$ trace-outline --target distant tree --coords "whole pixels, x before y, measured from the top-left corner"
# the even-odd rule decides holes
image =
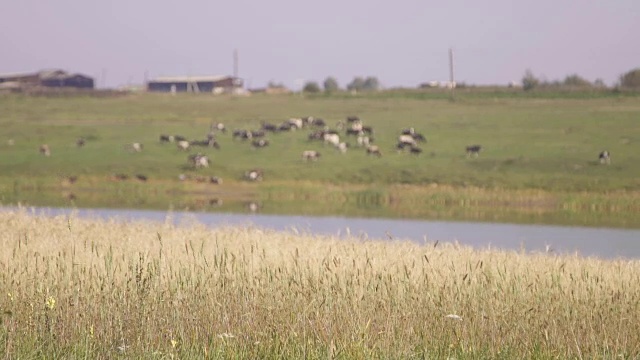
[[[325,93],[326,92],[334,92],[339,90],[339,85],[337,81],[334,77],[327,77],[324,81],[323,85]]]
[[[268,88],[284,88],[284,84],[282,83],[278,83],[274,81],[269,81],[267,85]]]
[[[376,91],[379,89],[380,85],[378,79],[375,77],[370,77],[372,76],[365,78],[363,85],[363,90],[370,91]]]
[[[312,93],[317,93],[321,91],[320,87],[317,82],[313,81],[310,81],[306,82],[303,88],[303,92]]]
[[[365,80],[361,77],[355,77],[352,81],[352,82],[347,85],[347,89],[350,91],[362,91],[364,87]]]
[[[633,88],[640,88],[640,68],[639,68],[632,70],[620,76],[620,86],[624,87]]]
[[[567,86],[578,87],[591,87],[592,85],[589,81],[580,76],[576,74],[574,74],[566,77],[564,81],[563,85]]]
[[[524,76],[522,80],[523,89],[526,91],[530,90],[536,87],[540,84],[540,80],[534,76],[531,70],[527,69]]]

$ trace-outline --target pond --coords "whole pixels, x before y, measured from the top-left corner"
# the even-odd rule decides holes
[[[589,256],[609,259],[622,258],[640,259],[640,230],[634,229],[596,228],[547,225],[507,224],[502,223],[416,220],[347,217],[319,216],[270,215],[255,213],[220,213],[119,209],[104,209],[44,208],[34,207],[29,209],[37,214],[48,215],[68,215],[73,213],[83,218],[112,219],[127,221],[165,221],[169,218],[178,225],[195,221],[211,227],[230,225],[255,226],[268,229],[337,236],[351,235],[366,239],[410,240],[420,243],[455,242],[481,249],[489,247],[493,248],[531,252],[551,251],[558,254],[575,253],[581,256]],[[11,207],[0,207],[0,209],[16,209]]]

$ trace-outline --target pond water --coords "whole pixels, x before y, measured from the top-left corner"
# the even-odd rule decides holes
[[[476,222],[434,221],[341,217],[268,215],[254,213],[244,214],[140,210],[105,209],[35,208],[28,208],[37,214],[53,216],[75,214],[83,218],[112,219],[127,221],[133,220],[156,221],[161,222],[171,219],[176,225],[195,221],[211,227],[232,225],[251,226],[282,231],[293,230],[303,233],[339,236],[351,235],[366,239],[404,239],[421,243],[428,242],[454,242],[479,248],[494,248],[535,252],[551,250],[555,253],[576,253],[581,256],[586,256],[610,259],[615,258],[625,258],[640,259],[640,230],[539,225],[530,225]],[[15,209],[10,206],[1,209]]]

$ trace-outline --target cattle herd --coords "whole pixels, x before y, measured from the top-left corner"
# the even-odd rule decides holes
[[[383,150],[375,143],[373,127],[365,125],[363,121],[357,116],[349,116],[344,120],[338,121],[334,129],[330,128],[323,119],[313,117],[291,118],[278,124],[262,121],[257,130],[241,129],[236,129],[231,132],[231,140],[239,142],[248,142],[254,150],[269,147],[271,141],[267,139],[269,134],[309,130],[307,138],[309,144],[318,143],[324,150],[332,148],[343,154],[347,153],[351,147],[350,143],[355,142],[354,146],[367,154],[378,158],[383,156]],[[209,156],[197,151],[192,154],[193,148],[221,149],[217,137],[227,133],[227,129],[223,123],[216,123],[211,125],[207,134],[201,139],[188,140],[185,136],[163,134],[159,135],[159,144],[174,144],[178,151],[188,152],[187,163],[189,167],[195,170],[209,167],[211,162]],[[416,155],[420,155],[423,151],[421,146],[427,142],[427,138],[412,127],[398,130],[395,151]],[[223,180],[217,176],[208,177],[179,174],[178,179],[182,181],[191,180],[221,184]],[[242,175],[242,179],[249,181],[262,181],[264,177],[264,170],[257,168],[246,170]],[[321,152],[315,149],[307,149],[302,152],[301,157],[303,162],[315,162],[321,158]],[[465,146],[465,153],[468,158],[477,158],[483,147],[478,144]],[[140,181],[148,181],[147,176],[140,174],[130,176],[123,174],[112,174],[111,179],[118,181],[134,178]],[[144,145],[139,142],[124,144],[124,149],[131,153],[141,153],[144,149]],[[600,164],[610,164],[611,158],[609,151],[604,149],[597,157]],[[51,156],[51,150],[48,144],[41,144],[38,151],[45,157]],[[78,138],[75,145],[79,148],[85,147],[86,139]]]

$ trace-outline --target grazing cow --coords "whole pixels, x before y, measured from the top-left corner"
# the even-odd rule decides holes
[[[294,126],[287,122],[285,122],[278,126],[277,130],[282,132],[295,130]]]
[[[412,127],[408,128],[406,128],[401,130],[401,134],[404,135],[414,135],[415,133],[415,129]]]
[[[398,145],[405,145],[416,146],[417,144],[416,140],[410,135],[400,135],[398,138]]]
[[[362,130],[348,129],[345,132],[346,135],[349,136],[357,136],[364,135],[364,133]]]
[[[76,140],[76,146],[79,148],[83,147],[85,145],[86,141],[84,138],[81,137]]]
[[[319,159],[321,155],[320,153],[314,150],[304,150],[302,154],[302,159],[306,161],[313,160],[311,161],[315,161]]]
[[[212,124],[211,129],[212,130],[217,130],[223,133],[226,133],[226,128],[224,124],[222,123],[215,123],[217,124]]]
[[[308,135],[308,139],[309,141],[318,140],[324,140],[324,136],[327,132],[324,130],[318,130],[313,132]]]
[[[205,167],[209,167],[209,163],[210,163],[208,156],[198,153],[196,154],[190,155],[188,158],[189,163],[196,169]]]
[[[375,145],[369,145],[371,146],[367,146],[366,151],[367,155],[374,155],[378,157],[381,157],[382,155],[381,150],[380,152],[379,146]]]
[[[326,122],[323,119],[319,118],[313,118],[310,124],[317,127],[324,127],[326,126]]]
[[[335,147],[343,154],[345,154],[346,153],[349,146],[346,142],[341,142]]]
[[[257,140],[253,140],[251,144],[254,148],[263,148],[269,145],[269,141],[265,139],[255,139]]]
[[[212,206],[219,206],[223,205],[223,200],[218,198],[214,198],[209,200],[209,205]]]
[[[357,116],[348,116],[347,118],[347,122],[351,123],[360,121],[360,118]]]
[[[364,146],[369,146],[372,141],[372,139],[368,136],[363,135],[359,135],[357,139],[357,145],[361,147]]]
[[[263,171],[260,169],[255,169],[247,171],[244,175],[244,178],[249,181],[262,181],[263,179]]]
[[[145,182],[149,179],[148,178],[146,175],[138,174],[134,176],[137,178],[135,179],[141,180],[139,181]]]
[[[265,131],[276,132],[278,131],[278,126],[270,123],[264,122],[262,122],[262,124],[261,129]]]
[[[174,142],[175,140],[174,136],[173,135],[169,135],[161,134],[159,138],[159,141],[162,143]]]
[[[123,181],[128,179],[129,177],[128,175],[124,174],[113,174],[112,176],[112,180],[117,181]]]
[[[186,137],[180,135],[176,135],[173,137],[174,141],[182,141],[187,140]]]
[[[217,176],[211,176],[209,180],[210,180],[210,183],[214,184],[218,184],[218,185],[223,183],[223,179]]]
[[[245,130],[234,130],[232,135],[234,140],[238,138],[242,139],[243,140],[248,140],[252,139],[253,135],[251,131]]]
[[[337,147],[340,143],[340,139],[338,134],[329,133],[325,133],[323,137],[324,142],[327,143],[331,144]]]
[[[293,130],[301,129],[302,129],[304,123],[302,119],[300,118],[291,118],[286,122],[289,124],[290,124]],[[295,126],[295,129],[294,128]]]
[[[605,151],[600,152],[599,157],[599,162],[602,164],[610,164],[611,161],[610,156],[610,152],[607,150],[603,150]]]
[[[49,146],[46,144],[42,144],[39,148],[40,155],[41,154],[45,156],[48,157],[52,154],[51,153]]]
[[[265,130],[259,130],[255,131],[251,131],[251,134],[252,138],[261,138],[266,136],[266,134]]]
[[[188,141],[184,140],[183,141],[179,141],[177,142],[177,146],[178,150],[184,151],[188,151],[190,147],[190,143]]]
[[[252,212],[256,212],[260,209],[260,205],[255,202],[252,201],[247,204],[247,209]]]
[[[370,126],[363,126],[362,128],[362,132],[366,133],[364,134],[372,135],[373,133],[373,128]]]
[[[363,124],[359,121],[355,122],[354,121],[351,125],[351,130],[357,131],[358,132],[362,131],[363,127]]]
[[[478,157],[479,155],[480,150],[481,152],[482,146],[480,145],[471,145],[466,147],[466,153],[468,157],[475,156],[473,157]]]
[[[142,143],[134,142],[136,143],[132,143],[125,146],[126,150],[130,152],[140,152],[144,149],[142,148],[144,147]]]

